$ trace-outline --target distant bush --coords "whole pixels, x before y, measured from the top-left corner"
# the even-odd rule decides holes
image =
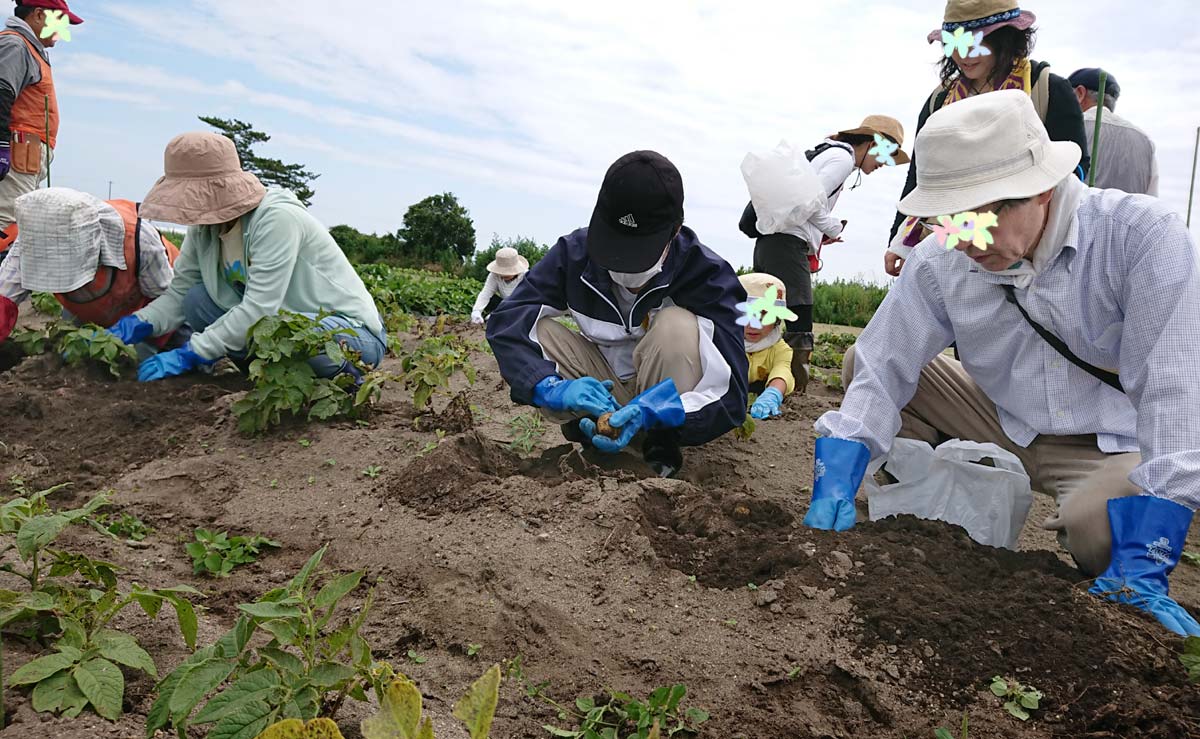
[[[474,279],[448,276],[424,270],[399,268],[378,264],[356,266],[360,276],[385,315],[401,312],[427,316],[440,314],[463,315],[469,314],[477,294],[482,288],[482,284]]]
[[[160,232],[164,237],[178,248],[182,246],[186,234],[182,232],[166,230],[160,230]]]
[[[330,234],[351,262],[360,264],[373,263],[396,263],[404,259],[401,242],[392,233],[386,233],[381,236],[373,233],[367,234],[347,225],[337,225],[330,229]]]
[[[485,250],[475,254],[466,272],[466,275],[482,282],[486,280],[488,275],[487,268],[488,264],[495,259],[495,254],[502,248],[508,247],[516,249],[520,255],[528,260],[531,267],[543,258],[549,250],[549,246],[541,245],[532,239],[524,237],[502,239],[497,235],[493,235],[491,245]]]
[[[887,294],[887,288],[860,281],[846,281],[840,279],[830,283],[822,282],[814,282],[814,322],[857,327],[865,327]]]

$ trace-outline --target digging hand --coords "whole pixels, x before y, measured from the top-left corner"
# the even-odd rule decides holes
[[[121,318],[117,323],[106,330],[127,345],[133,345],[143,342],[153,334],[153,325],[132,314]]]
[[[588,418],[580,420],[580,430],[591,438],[594,447],[605,453],[617,453],[626,447],[641,430],[649,430],[677,428],[684,424],[687,415],[673,380],[667,379],[634,398],[629,404],[612,414],[608,423],[615,429],[619,429],[618,438],[613,439],[598,433],[595,422]]]
[[[1112,601],[1132,605],[1153,615],[1164,627],[1182,636],[1200,636],[1200,623],[1169,596],[1168,576],[1179,562],[1193,515],[1192,511],[1177,503],[1151,495],[1139,495],[1108,500],[1107,505],[1112,537],[1112,558],[1107,570],[1098,577],[1089,592]]]
[[[484,319],[481,313],[477,312],[473,312],[471,315],[471,323],[474,325],[481,325],[484,323]]]
[[[201,365],[213,364],[216,360],[203,359],[191,349],[189,342],[181,348],[157,354],[143,361],[139,367],[137,379],[141,382],[148,382],[184,374]]]
[[[772,387],[766,389],[755,401],[751,407],[750,413],[753,418],[760,420],[781,415],[782,412],[781,407],[783,400],[783,395],[777,388]]]
[[[803,523],[812,528],[827,530],[845,531],[853,527],[856,519],[855,496],[865,474],[870,458],[869,449],[861,442],[823,437],[817,439],[815,447],[814,476],[812,499]]]
[[[18,307],[13,301],[6,297],[0,296],[0,343],[4,342],[10,335],[16,323],[18,316]]]
[[[582,413],[598,417],[606,413],[616,411],[618,406],[611,393],[613,381],[602,382],[590,377],[568,380],[552,375],[542,380],[534,387],[533,400],[535,406],[562,413]]]

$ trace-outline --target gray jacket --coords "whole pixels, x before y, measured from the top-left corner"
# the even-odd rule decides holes
[[[11,110],[16,99],[27,86],[41,82],[41,67],[30,53],[30,48],[22,39],[12,35],[0,35],[0,142],[9,142],[11,135]],[[29,25],[13,15],[7,19],[4,30],[15,30],[30,41],[40,52],[44,60],[49,64],[48,50],[42,45]]]

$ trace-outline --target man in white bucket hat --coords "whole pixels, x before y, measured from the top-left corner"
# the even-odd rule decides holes
[[[1090,592],[1146,610],[1175,633],[1200,635],[1200,624],[1168,596],[1168,576],[1178,562],[1200,493],[1200,388],[1194,379],[1200,358],[1200,255],[1180,218],[1154,198],[1086,187],[1072,174],[1082,155],[1077,143],[1051,141],[1026,94],[1004,90],[964,100],[933,115],[916,140],[917,188],[900,203],[900,211],[940,229],[922,242],[886,300],[846,358],[847,393],[840,409],[817,421],[816,479],[806,525],[843,531],[855,522],[854,497],[870,460],[887,454],[896,435],[939,443],[951,437],[997,444],[1020,457],[1036,489],[1056,497],[1059,512],[1043,525],[1055,531],[1084,574],[1098,577]],[[941,354],[954,341],[961,350],[962,364]]]
[[[529,269],[529,261],[519,254],[515,248],[505,247],[497,251],[494,260],[487,265],[488,276],[484,286],[478,296],[472,309],[471,320],[473,324],[482,324],[486,316],[496,309],[501,301],[509,297],[520,283]]]

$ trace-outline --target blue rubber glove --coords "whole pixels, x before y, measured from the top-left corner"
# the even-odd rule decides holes
[[[1182,636],[1200,636],[1200,623],[1168,595],[1168,576],[1178,563],[1193,515],[1190,509],[1168,500],[1148,495],[1140,495],[1109,500],[1107,506],[1112,536],[1112,559],[1107,570],[1098,577],[1089,592],[1112,601],[1133,605],[1155,616],[1164,627]]]
[[[781,405],[784,399],[783,395],[776,387],[770,387],[757,397],[750,410],[751,416],[756,419],[764,419],[781,415]]]
[[[121,318],[117,323],[106,330],[127,345],[133,345],[143,342],[153,334],[153,325],[138,318],[134,315],[130,315]]]
[[[612,381],[601,382],[592,377],[586,377],[575,380],[566,380],[553,375],[545,378],[535,385],[533,392],[533,401],[535,406],[558,412],[573,413],[584,413],[598,417],[605,413],[617,411],[618,406],[610,391],[614,385]]]
[[[853,527],[856,521],[855,496],[864,477],[870,458],[869,449],[861,442],[823,437],[817,439],[815,446],[814,479],[812,498],[808,512],[803,522],[808,527],[826,530],[844,531]]]
[[[629,404],[613,413],[609,420],[610,425],[622,431],[616,440],[597,433],[596,422],[589,418],[580,419],[580,430],[592,439],[593,447],[607,453],[617,453],[626,447],[641,430],[678,428],[684,424],[687,416],[673,380],[667,379],[634,398]]]
[[[211,364],[217,360],[207,360],[192,351],[189,342],[181,348],[160,353],[148,358],[140,364],[138,372],[138,381],[143,382],[149,382],[187,373],[201,365]]]
[[[8,174],[11,168],[11,146],[9,142],[0,142],[0,180],[3,180]]]

